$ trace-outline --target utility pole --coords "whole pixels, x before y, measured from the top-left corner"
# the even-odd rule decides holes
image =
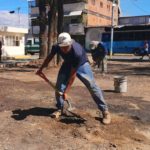
[[[111,36],[110,49],[110,58],[112,58],[113,50],[113,43],[114,29],[114,9],[116,5],[115,2],[115,0],[113,0],[112,5],[112,9],[111,22]]]
[[[20,9],[22,8],[18,7],[17,8],[18,16],[18,21],[20,27]]]

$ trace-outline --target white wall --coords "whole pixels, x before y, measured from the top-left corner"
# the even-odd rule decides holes
[[[25,39],[23,36],[22,39],[20,42],[20,46],[7,46],[3,45],[2,50],[2,56],[9,57],[18,56],[25,55]]]
[[[13,46],[4,46],[2,50],[2,56],[10,57],[17,56],[21,56],[25,54],[24,45],[23,47],[21,46],[19,47],[15,46],[11,47]]]
[[[2,56],[11,57],[16,56],[20,56],[25,54],[25,34],[28,33],[28,29],[24,28],[8,27],[6,25],[3,29],[3,27],[0,28],[0,33],[1,37],[3,37],[2,53]],[[20,43],[19,46],[8,46],[8,45],[6,41],[6,36],[16,36],[20,37],[19,42]]]

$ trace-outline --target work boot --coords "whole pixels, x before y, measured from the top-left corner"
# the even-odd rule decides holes
[[[106,125],[111,123],[111,116],[109,112],[110,111],[106,111],[102,112],[103,117],[102,122],[102,123]]]
[[[51,117],[58,119],[62,114],[62,112],[59,108],[58,110],[51,114]]]

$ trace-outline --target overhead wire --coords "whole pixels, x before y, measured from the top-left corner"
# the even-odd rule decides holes
[[[138,5],[137,5],[136,1],[138,0],[134,1],[136,0],[130,0],[131,3],[137,8],[145,13],[150,13],[150,12],[147,11],[142,8]]]

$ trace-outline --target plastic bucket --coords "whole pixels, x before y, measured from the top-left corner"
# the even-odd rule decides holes
[[[126,92],[127,92],[127,77],[125,76],[114,76],[114,88],[115,92],[121,93]]]

